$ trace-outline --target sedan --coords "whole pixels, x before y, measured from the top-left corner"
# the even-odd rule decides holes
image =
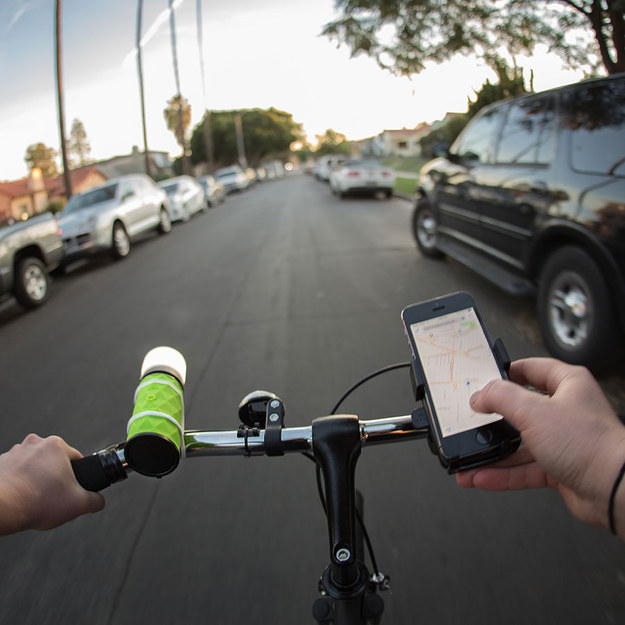
[[[382,193],[388,198],[392,196],[395,179],[394,172],[377,161],[371,160],[348,160],[333,169],[329,179],[332,192],[342,198],[349,193],[364,193],[374,195]]]
[[[225,191],[224,186],[215,179],[214,176],[208,175],[202,177],[198,180],[204,189],[207,206],[214,207],[220,203],[225,199]]]
[[[66,252],[65,262],[102,251],[108,251],[117,259],[127,256],[130,251],[131,239],[153,228],[164,234],[171,230],[167,196],[148,176],[136,174],[116,178],[83,193],[72,196],[60,216],[59,225]]]
[[[239,166],[236,165],[220,169],[215,172],[215,179],[224,186],[226,193],[230,193],[247,189],[250,184],[248,176],[245,173]]]
[[[192,215],[207,208],[206,199],[204,189],[200,183],[193,177],[186,175],[176,177],[157,183],[168,194],[172,222],[180,220],[185,222],[189,220]]]

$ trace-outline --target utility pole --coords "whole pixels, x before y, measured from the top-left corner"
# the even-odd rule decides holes
[[[208,164],[209,173],[213,174],[215,169],[214,154],[214,148],[212,135],[211,112],[208,110],[206,92],[206,85],[204,63],[203,33],[202,14],[202,0],[196,0],[196,24],[198,48],[204,107],[205,111],[203,123],[204,139],[205,154]]]
[[[247,169],[248,165],[245,153],[244,139],[242,125],[242,117],[240,113],[236,113],[234,117],[235,128],[239,162],[243,169]]]
[[[137,57],[137,63],[139,82],[141,110],[141,115],[144,145],[144,149],[145,169],[148,176],[152,177],[152,170],[148,147],[146,123],[145,104],[143,80],[142,63],[141,38],[142,24],[142,12],[143,0],[138,0],[136,37]]]
[[[56,48],[55,52],[56,66],[57,97],[58,107],[59,127],[64,179],[67,200],[73,195],[72,186],[67,154],[65,128],[65,121],[63,99],[62,72],[61,39],[61,0],[56,0],[55,25],[55,40]]]

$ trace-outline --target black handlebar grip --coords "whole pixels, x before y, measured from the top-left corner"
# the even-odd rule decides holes
[[[78,482],[85,490],[97,492],[116,482],[126,478],[126,472],[121,463],[115,451],[108,451],[90,455],[71,462],[74,473]]]

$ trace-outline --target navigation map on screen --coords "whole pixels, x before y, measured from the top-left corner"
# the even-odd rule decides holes
[[[410,325],[410,329],[422,364],[442,433],[444,437],[479,427],[502,419],[501,415],[476,413],[470,408],[469,399],[472,394],[483,387],[491,380],[502,378],[482,328],[473,308],[468,308],[463,310]]]

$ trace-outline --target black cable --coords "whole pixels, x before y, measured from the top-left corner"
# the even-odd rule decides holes
[[[366,376],[349,388],[342,396],[329,414],[331,415],[335,414],[339,407],[351,393],[364,383],[377,376],[397,369],[410,367],[412,363],[408,362],[403,363],[397,363],[378,370]]]
[[[411,366],[411,362],[405,362],[387,366],[372,373],[361,379],[346,391],[339,400],[329,414],[333,415],[348,396],[360,386],[371,379],[381,374],[402,368],[406,368]],[[375,575],[379,572],[371,541],[360,512],[356,507],[356,518],[361,528]],[[327,511],[325,495],[323,488],[321,476],[321,468],[314,455],[308,452],[302,452],[302,455],[316,463],[316,476],[317,488],[322,507],[327,517]]]

